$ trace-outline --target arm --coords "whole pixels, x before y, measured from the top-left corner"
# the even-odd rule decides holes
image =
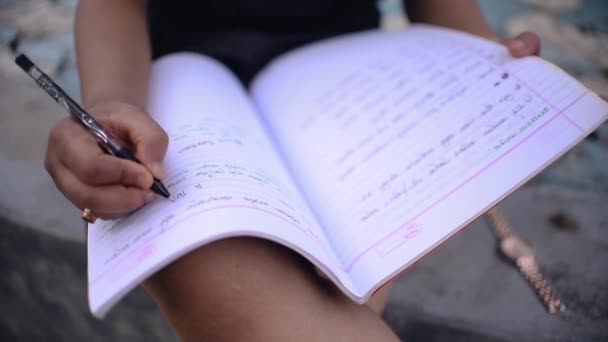
[[[51,131],[45,161],[45,166],[58,188],[73,204],[82,209],[87,208],[101,218],[112,218],[129,213],[155,197],[149,189],[153,180],[152,175],[162,179],[161,163],[167,148],[167,135],[162,129],[145,111],[148,75],[150,64],[150,50],[146,19],[146,3],[142,0],[84,0],[79,3],[76,16],[76,42],[82,94],[84,108],[105,127],[131,148],[143,165],[107,155],[99,147],[94,138],[72,119],[68,117],[59,121]]]
[[[418,22],[431,24],[450,28],[471,33],[480,36],[490,39],[498,40],[496,35],[486,22],[476,1],[474,0],[453,0],[449,1],[441,0],[411,0],[406,2],[406,8],[409,18],[413,22]]]
[[[497,41],[500,41],[495,32],[491,29],[485,20],[476,0],[411,0],[406,2],[406,8],[410,21],[415,22],[426,23],[450,28],[466,32]],[[535,54],[538,54],[540,49],[540,41],[537,35],[529,32],[525,32],[514,38],[504,41],[513,57],[518,57]]]
[[[75,24],[75,35],[77,56],[81,82],[81,88],[83,103],[86,108],[97,103],[110,100],[126,102],[141,108],[145,108],[147,84],[151,55],[146,18],[146,0],[84,0],[79,3],[77,10]]]

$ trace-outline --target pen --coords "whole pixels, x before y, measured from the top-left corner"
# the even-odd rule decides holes
[[[99,144],[106,152],[119,158],[126,159],[141,164],[133,154],[126,148],[122,146],[90,115],[75,101],[42,71],[24,54],[21,54],[15,58],[15,63],[19,66],[37,82],[39,86],[45,90],[54,100],[64,106],[81,125],[95,137]],[[153,183],[151,187],[152,191],[166,198],[170,198],[170,194],[161,181],[154,177]]]

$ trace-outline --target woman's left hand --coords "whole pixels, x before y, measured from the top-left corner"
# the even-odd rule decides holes
[[[539,36],[535,33],[531,32],[525,32],[516,36],[505,41],[505,45],[508,49],[510,53],[513,57],[521,57],[533,55],[538,55],[540,51],[540,40]]]

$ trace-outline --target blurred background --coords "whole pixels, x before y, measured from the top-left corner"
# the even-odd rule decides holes
[[[496,242],[485,220],[481,218],[424,259],[397,280],[384,317],[403,339],[411,341],[600,341],[608,338],[608,125],[604,124],[565,156],[505,200],[500,206],[514,230],[535,245],[539,262],[548,279],[568,307],[565,313],[550,316],[519,273],[496,253]],[[13,62],[15,52],[24,52],[75,97],[79,96],[72,35],[73,15],[77,0],[0,0],[0,230],[0,341],[57,341],[76,340],[99,341],[172,341],[176,339],[150,300],[140,288],[133,292],[102,321],[94,319],[88,311],[87,299],[85,230],[78,211],[59,193],[42,166],[48,133],[53,123],[66,115],[61,107],[51,101]],[[542,38],[542,57],[554,62],[598,93],[608,97],[608,2],[603,0],[479,0],[490,25],[504,38],[527,30],[537,32]],[[393,29],[406,25],[399,0],[385,0],[378,3],[384,28]]]

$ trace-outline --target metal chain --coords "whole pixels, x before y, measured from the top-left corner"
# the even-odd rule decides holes
[[[555,292],[544,278],[536,262],[533,257],[523,257],[518,259],[516,263],[520,271],[535,291],[538,297],[543,303],[550,313],[564,312],[566,309],[565,305],[560,300]]]
[[[502,240],[506,238],[512,234],[512,231],[504,217],[498,207],[494,207],[486,212],[486,216],[490,222],[490,225],[498,239]]]
[[[533,289],[540,300],[550,313],[564,312],[567,308],[551,287],[543,276],[533,255],[522,255],[513,260],[521,273]],[[516,236],[510,227],[504,216],[498,208],[494,207],[486,212],[486,216],[495,235],[499,241],[499,243],[508,238],[515,238]],[[502,249],[499,250],[505,254]]]

